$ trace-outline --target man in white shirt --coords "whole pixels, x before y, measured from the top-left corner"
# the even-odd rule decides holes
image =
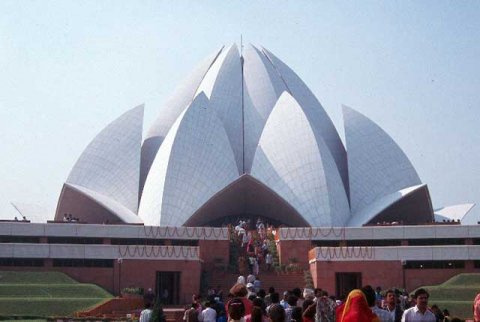
[[[199,321],[204,322],[215,322],[216,320],[216,315],[217,315],[215,310],[211,308],[211,304],[210,302],[206,302],[205,305],[206,308],[200,313],[199,317]]]
[[[436,322],[436,317],[432,312],[428,310],[428,303],[429,293],[425,289],[421,288],[414,292],[414,297],[416,300],[416,305],[404,311],[401,322],[415,322],[419,321],[424,322]]]
[[[394,322],[401,322],[402,314],[403,316],[403,311],[400,307],[397,302],[397,294],[395,290],[391,289],[390,289],[386,291],[385,298],[385,309],[391,316]]]
[[[247,285],[246,286],[248,291],[247,298],[250,298],[250,296],[254,295],[256,296],[257,294],[255,292],[255,288],[253,283],[247,283]]]
[[[372,312],[376,314],[380,321],[381,322],[394,322],[391,316],[387,311],[380,308],[376,305],[376,295],[375,290],[369,285],[365,285],[361,290],[364,294],[367,302]]]
[[[287,301],[290,294],[288,291],[284,291],[283,295],[283,299],[280,301],[280,305],[285,309],[289,307],[289,305]]]
[[[269,252],[267,252],[265,256],[265,262],[267,266],[267,270],[270,271],[273,263],[273,257],[271,253]]]
[[[151,318],[152,312],[151,307],[151,303],[146,303],[145,305],[145,309],[141,311],[140,317],[139,318],[139,322],[149,322]]]

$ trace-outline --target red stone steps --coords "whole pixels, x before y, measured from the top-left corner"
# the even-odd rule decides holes
[[[280,273],[274,272],[262,272],[258,275],[261,282],[261,288],[268,292],[268,287],[273,286],[277,292],[282,293],[286,290],[291,290],[296,287],[303,288],[305,287],[304,275],[303,272]],[[210,283],[212,287],[216,289],[219,284],[225,296],[227,295],[229,290],[236,282],[239,275],[238,274],[223,272],[213,272]]]

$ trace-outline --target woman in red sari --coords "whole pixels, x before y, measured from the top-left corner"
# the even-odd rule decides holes
[[[355,289],[349,293],[348,297],[345,303],[339,306],[336,310],[336,322],[380,322],[380,321],[376,314],[373,313],[367,303],[364,293],[360,289]]]

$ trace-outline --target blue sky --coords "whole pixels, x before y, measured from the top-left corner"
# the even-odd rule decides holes
[[[165,101],[184,77],[208,55],[225,44],[238,43],[242,34],[244,42],[266,47],[296,71],[316,95],[343,136],[341,104],[353,107],[380,125],[406,152],[423,181],[428,184],[435,207],[460,203],[480,201],[480,133],[478,129],[480,111],[480,1],[470,1],[218,1],[2,1],[0,5],[0,170],[0,217],[12,217],[15,213],[9,201],[36,204],[53,211],[63,182],[82,151],[100,130],[128,109],[142,103],[146,104],[145,129],[149,127]],[[480,206],[471,211],[480,214]]]

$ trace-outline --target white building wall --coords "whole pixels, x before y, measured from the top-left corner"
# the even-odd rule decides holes
[[[315,259],[310,260],[310,263],[317,261],[338,261],[336,262],[363,261],[434,261],[467,260],[477,260],[480,253],[480,246],[476,245],[451,245],[446,246],[405,246],[373,247],[369,246],[341,247],[315,247]]]

